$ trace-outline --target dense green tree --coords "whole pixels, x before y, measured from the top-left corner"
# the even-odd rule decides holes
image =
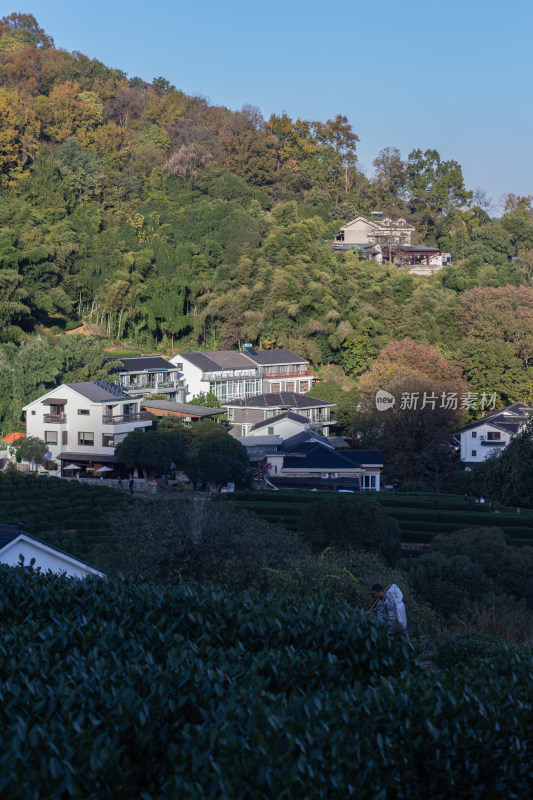
[[[530,423],[521,433],[514,437],[502,452],[489,457],[476,468],[476,483],[487,496],[510,506],[523,507],[533,507],[533,427]]]
[[[173,463],[178,469],[183,465],[185,458],[185,450],[182,438],[178,435],[157,430],[137,430],[128,434],[116,449],[115,454],[117,462],[124,465],[128,470],[140,469],[146,479],[151,472],[163,474],[170,470]]]
[[[409,154],[407,164],[407,188],[409,200],[416,208],[428,208],[433,214],[438,215],[446,212],[455,207],[460,207],[468,203],[472,196],[472,192],[466,190],[461,167],[456,160],[442,161],[438,151],[429,149],[423,152],[419,149],[415,149]]]
[[[27,462],[32,466],[36,464],[43,465],[47,456],[47,447],[44,441],[37,437],[33,436],[26,436],[15,441],[9,447],[10,452],[14,455],[17,463]]]
[[[333,498],[325,498],[320,501],[310,503],[304,507],[299,522],[303,538],[317,550],[321,551],[327,548],[336,548],[362,550],[376,550],[383,555],[390,565],[394,565],[400,554],[400,541],[398,524],[388,516],[382,507],[373,500],[360,498],[345,498],[337,495]]]

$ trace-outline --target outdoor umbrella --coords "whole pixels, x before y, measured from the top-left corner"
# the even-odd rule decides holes
[[[73,464],[71,464],[66,466],[62,469],[67,470],[80,470],[81,468],[80,466]]]
[[[95,470],[95,472],[102,472],[113,471],[113,468],[107,467],[108,466],[103,466]]]

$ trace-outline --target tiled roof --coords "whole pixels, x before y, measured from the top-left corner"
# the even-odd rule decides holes
[[[151,408],[159,410],[163,410],[171,412],[193,416],[203,417],[207,416],[220,415],[225,413],[225,409],[219,409],[191,404],[176,403],[171,401],[155,400],[146,399],[141,402],[141,407],[148,410]]]
[[[104,380],[97,380],[99,381],[64,384],[69,388],[77,392],[88,399],[92,402],[103,402],[122,399],[131,400],[132,398],[118,387]]]
[[[533,408],[521,403],[514,403],[514,404],[488,414],[456,431],[455,435],[474,429],[484,424],[489,424],[501,430],[510,430],[514,433],[529,420],[531,414],[533,414]]]
[[[249,436],[235,437],[242,445],[248,448],[260,447],[269,445],[276,446],[281,445],[283,441],[281,437],[276,435],[264,435],[260,436]]]
[[[223,403],[224,406],[254,408],[282,408],[291,409],[298,408],[303,409],[312,408],[331,407],[337,405],[332,402],[318,399],[305,395],[292,392],[281,392],[279,393],[267,393],[254,396],[250,398],[227,401]]]
[[[214,352],[200,353],[196,352],[179,354],[173,358],[180,358],[189,362],[200,369],[205,372],[218,371],[225,369],[252,369],[257,368],[255,364],[251,363],[250,359],[243,354],[235,351],[218,351]]]
[[[361,469],[366,465],[382,466],[382,456],[381,451],[338,451],[315,441],[309,441],[299,445],[286,454],[284,458],[283,468],[319,469],[339,471],[352,468]]]
[[[271,350],[257,351],[252,355],[246,353],[245,355],[252,361],[261,366],[283,365],[294,364],[304,364],[308,363],[307,360],[289,350],[283,349],[278,349],[276,350]]]
[[[164,371],[176,369],[175,365],[161,356],[147,356],[143,357],[113,358],[106,359],[107,362],[117,361],[122,362],[123,366],[118,365],[111,368],[111,373],[118,374],[136,371],[153,370]]]

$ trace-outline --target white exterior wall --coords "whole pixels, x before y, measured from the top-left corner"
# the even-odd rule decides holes
[[[171,363],[175,365],[179,364],[183,364],[183,368],[182,373],[185,380],[185,402],[188,402],[193,397],[203,392],[207,393],[209,390],[209,383],[202,380],[203,371],[185,359],[184,356],[178,353],[169,359]]]
[[[98,455],[114,455],[115,447],[103,446],[103,434],[113,434],[117,444],[133,429],[151,427],[151,420],[138,420],[114,423],[103,423],[103,416],[111,406],[113,416],[124,416],[124,405],[135,405],[135,414],[140,412],[140,399],[115,398],[104,402],[92,402],[70,387],[63,385],[25,406],[26,416],[26,432],[28,436],[35,436],[46,442],[46,435],[48,431],[57,433],[57,444],[46,444],[53,460],[57,460],[61,452],[77,453],[85,455],[93,455],[96,461]],[[43,403],[42,399],[55,398],[67,399],[67,403],[63,406],[66,419],[65,423],[55,422],[45,422],[44,417],[49,413],[49,406]],[[78,445],[78,434],[82,432],[94,432],[94,445]],[[63,432],[67,432],[67,443],[63,445]],[[88,410],[89,414],[78,414],[78,410]]]
[[[21,553],[24,557],[24,566],[30,566],[31,558],[35,559],[34,568],[40,567],[42,572],[50,571],[57,574],[63,573],[70,577],[84,578],[90,575],[104,576],[104,574],[76,559],[56,551],[52,548],[21,535],[6,545],[0,552],[0,563],[12,566],[18,566]]]
[[[302,423],[287,419],[267,423],[274,429],[273,435],[276,435],[285,440],[309,428],[309,427],[306,423]],[[259,430],[250,430],[248,436],[263,436],[267,435],[268,427],[263,425]]]
[[[505,448],[512,438],[512,435],[495,427],[489,423],[482,423],[475,428],[461,433],[460,457],[462,461],[469,463],[481,463],[490,455],[495,451],[500,452]],[[499,432],[501,439],[505,444],[498,444],[492,445],[482,444],[483,441],[488,441],[487,434],[490,432]],[[474,450],[475,455],[472,454]]]

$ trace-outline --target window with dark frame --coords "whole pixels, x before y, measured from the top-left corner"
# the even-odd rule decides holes
[[[89,446],[94,446],[94,432],[78,432],[78,445]]]

